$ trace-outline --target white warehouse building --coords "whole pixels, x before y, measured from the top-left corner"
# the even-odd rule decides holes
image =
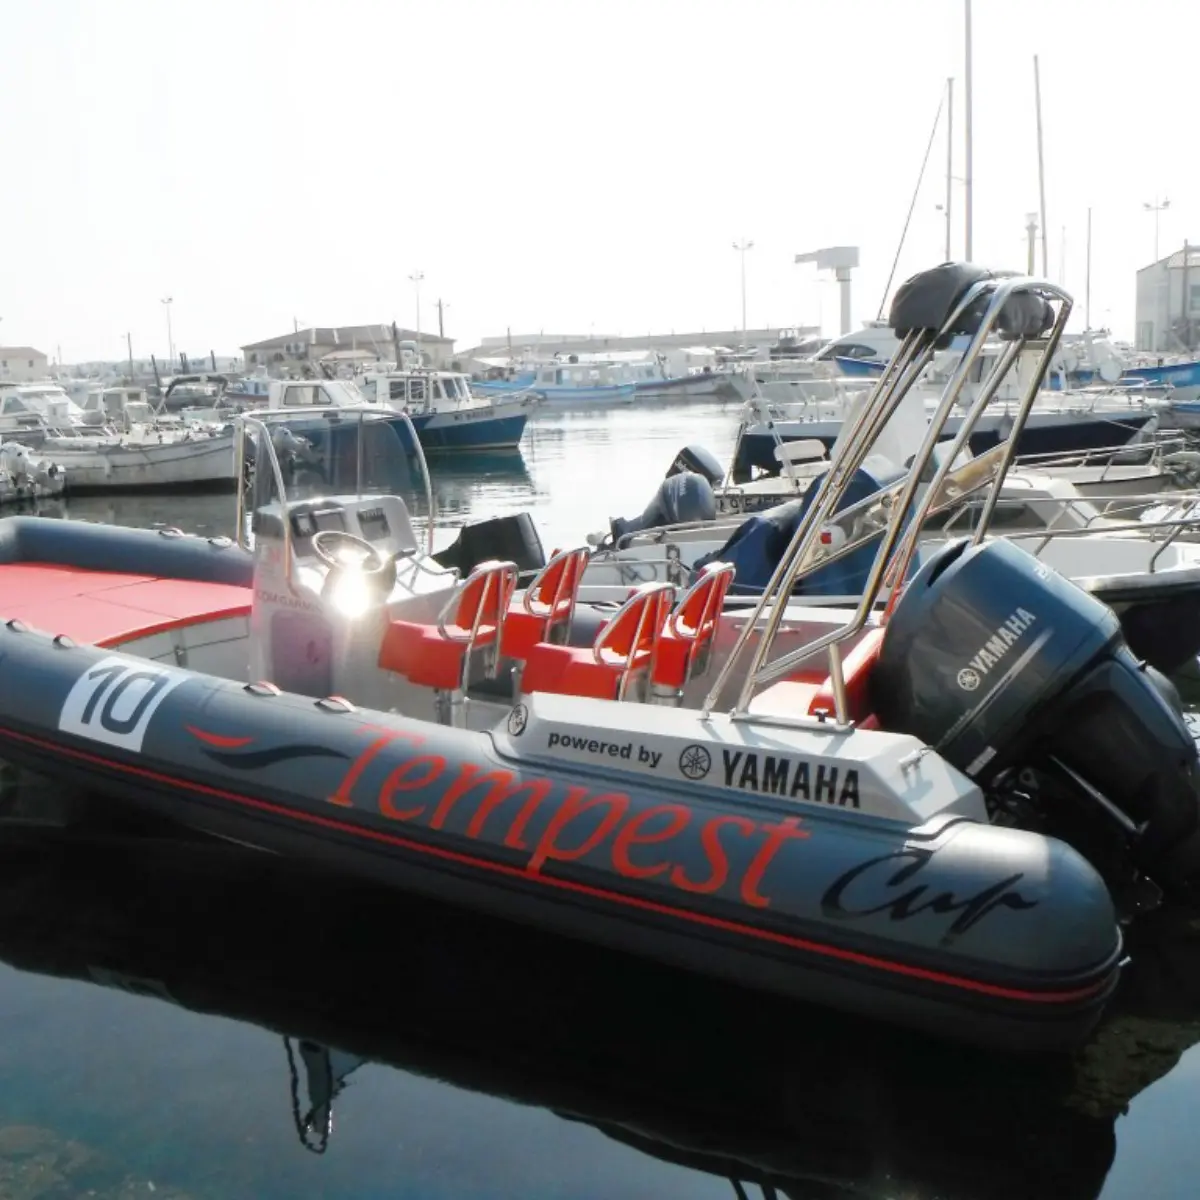
[[[1200,248],[1185,243],[1184,247],[1137,272],[1136,314],[1136,350],[1176,354],[1188,351],[1196,344],[1195,328],[1200,319]],[[1193,332],[1189,338],[1189,325]]]
[[[48,359],[47,355],[31,347],[8,347],[0,346],[0,380],[20,382],[40,380],[46,378],[48,370]]]

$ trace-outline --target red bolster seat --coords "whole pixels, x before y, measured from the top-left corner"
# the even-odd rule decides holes
[[[590,559],[590,548],[583,546],[555,553],[538,574],[520,599],[510,604],[504,619],[501,635],[500,652],[503,657],[524,661],[537,643],[563,641],[570,625],[582,576]]]
[[[540,643],[530,648],[521,681],[522,692],[544,692],[583,696],[600,699],[621,700],[648,676],[656,645],[675,597],[674,585],[657,582],[642,585],[602,629],[592,647],[577,647]]]
[[[713,643],[725,598],[734,576],[735,566],[727,563],[711,563],[704,568],[696,581],[680,600],[671,614],[657,643],[651,671],[651,682],[657,691],[680,694],[692,676],[701,674],[707,665],[707,657]]]
[[[402,675],[415,685],[441,690],[458,690],[465,686],[468,658],[477,650],[496,650],[502,616],[507,610],[517,583],[517,567],[511,562],[490,561],[479,565],[450,599],[435,624],[395,620],[390,622],[384,633],[378,658],[379,667]]]

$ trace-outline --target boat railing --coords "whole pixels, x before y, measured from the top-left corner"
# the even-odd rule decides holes
[[[736,720],[749,718],[751,701],[758,688],[785,677],[821,650],[827,653],[837,727],[846,728],[848,709],[840,647],[860,632],[872,612],[886,578],[903,582],[931,508],[944,500],[954,465],[988,405],[1026,347],[1039,351],[1007,438],[996,447],[995,473],[971,538],[976,545],[986,537],[1021,432],[1043,382],[1072,307],[1070,295],[1050,281],[1018,276],[999,277],[972,267],[948,265],[908,281],[893,304],[893,325],[908,324],[912,327],[896,330],[900,345],[837,446],[828,473],[745,627],[705,699],[704,712],[710,713],[746,655],[750,661],[731,714]],[[885,426],[942,344],[961,332],[971,339],[945,386],[899,494],[893,499],[859,604],[844,624],[771,661],[770,655],[796,582],[818,562],[822,530]],[[986,342],[995,331],[1009,339],[974,389],[958,429],[919,501],[916,492],[927,476],[941,437]],[[752,630],[769,610],[762,636],[752,641]],[[812,724],[813,717],[779,718],[786,724]],[[956,296],[949,300],[946,288],[960,281]],[[929,318],[938,308],[944,309],[935,327]],[[893,587],[889,610],[902,589]],[[924,323],[909,321],[910,312]]]
[[[1054,469],[1096,466],[1102,467],[1099,480],[1105,479],[1110,468],[1124,466],[1158,466],[1168,454],[1190,450],[1191,444],[1185,435],[1176,431],[1162,431],[1142,441],[1133,440],[1113,445],[1069,452],[1057,451],[1023,455],[1018,460],[1019,466],[1052,474]]]
[[[388,425],[398,417],[402,419],[418,462],[428,514],[426,554],[432,554],[436,521],[431,480],[423,450],[414,426],[406,414],[380,411],[379,406],[364,405],[329,407],[304,406],[258,410],[239,414],[235,420],[235,477],[238,481],[236,516],[236,537],[239,545],[251,550],[247,508],[248,490],[245,484],[249,472],[246,452],[248,435],[255,435],[255,473],[263,467],[259,455],[264,455],[282,511],[287,509],[288,495],[283,469],[272,434],[273,430],[299,423],[325,422],[329,425],[344,426],[352,421],[357,425],[356,448],[356,498],[364,498],[363,481],[365,473],[363,426],[368,422]],[[283,520],[283,570],[286,580],[292,580],[293,549],[290,520]]]
[[[1186,530],[1200,530],[1200,519],[1190,517],[1143,523],[1133,523],[1098,530],[1093,528],[1069,528],[1044,531],[1017,531],[1006,535],[1011,541],[1026,541],[1037,540],[1037,545],[1029,552],[1038,559],[1053,541],[1074,538],[1102,537],[1130,533],[1157,545],[1145,568],[1147,573],[1155,573],[1159,560],[1169,547],[1175,543]]]

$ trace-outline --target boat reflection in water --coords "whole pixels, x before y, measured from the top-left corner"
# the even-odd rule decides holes
[[[486,454],[459,455],[434,463],[431,476],[439,545],[450,542],[464,520],[506,515],[535,507],[544,500],[519,450]],[[175,526],[207,536],[234,536],[237,510],[232,496],[197,494],[182,499],[177,496],[70,496],[33,503],[19,510],[50,517],[87,520],[104,524],[136,527]],[[400,491],[421,530],[428,517],[423,493]]]
[[[0,843],[0,958],[23,970],[123,988],[270,1029],[284,1037],[279,1101],[284,1106],[290,1068],[292,1116],[302,1143],[336,1158],[338,1137],[330,1137],[338,1093],[353,1073],[375,1063],[554,1112],[565,1121],[586,1123],[628,1148],[726,1181],[731,1196],[825,1200],[832,1197],[1089,1198],[1099,1196],[1115,1154],[1114,1122],[1132,1097],[1170,1070],[1197,1035],[1185,1022],[1200,1014],[1200,946],[1187,942],[1179,917],[1144,925],[1118,1005],[1089,1046],[1073,1059],[998,1058],[808,1008],[332,877],[234,846],[183,840],[150,831],[113,833],[112,809],[63,829],[29,823],[19,801],[8,805]],[[393,1108],[388,1117],[402,1130],[406,1114]]]

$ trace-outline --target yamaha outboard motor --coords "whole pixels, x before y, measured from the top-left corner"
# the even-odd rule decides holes
[[[614,541],[625,535],[675,524],[712,521],[716,516],[716,501],[710,482],[701,474],[688,472],[670,475],[664,480],[655,496],[639,518],[627,519],[614,518],[610,520],[611,536]]]
[[[703,475],[711,485],[716,486],[724,480],[724,471],[716,457],[704,447],[696,445],[689,445],[682,448],[676,456],[666,474],[667,478],[687,472]]]
[[[1129,881],[1135,868],[1164,890],[1179,895],[1200,877],[1200,772],[1196,747],[1169,681],[1132,656],[1114,612],[1012,543],[997,539],[973,547],[964,539],[936,553],[912,578],[891,617],[871,683],[874,706],[883,729],[916,735],[985,788],[993,819],[1037,827],[1075,845],[1113,882]]]

